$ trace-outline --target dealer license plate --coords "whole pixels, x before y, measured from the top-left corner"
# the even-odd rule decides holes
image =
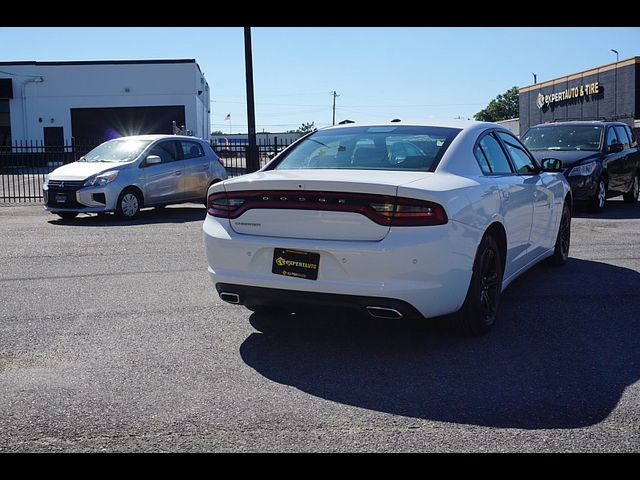
[[[272,273],[280,275],[313,280],[317,280],[319,265],[320,255],[317,253],[288,249],[276,248],[274,252],[272,267]]]

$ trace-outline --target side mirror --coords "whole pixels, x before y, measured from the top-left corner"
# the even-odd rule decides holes
[[[150,155],[146,157],[145,162],[146,165],[150,165],[162,163],[162,161],[160,157],[156,155]]]
[[[614,153],[621,152],[624,148],[623,144],[621,143],[613,143],[615,144],[611,144],[608,148],[608,152],[610,153]]]
[[[561,160],[554,158],[544,158],[541,162],[542,171],[547,172],[560,172],[562,168],[562,164]]]

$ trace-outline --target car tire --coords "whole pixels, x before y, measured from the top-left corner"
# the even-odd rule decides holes
[[[500,249],[495,239],[489,234],[485,234],[478,248],[474,262],[471,282],[463,306],[455,315],[455,323],[459,332],[468,336],[476,336],[484,334],[491,330],[495,322],[502,288],[503,270]]]
[[[629,203],[633,203],[637,202],[639,196],[640,186],[640,174],[636,174],[633,181],[632,185],[629,191],[623,195],[624,202]]]
[[[128,220],[134,219],[139,213],[142,202],[141,195],[132,188],[128,188],[123,190],[118,199],[115,212],[117,217]]]
[[[570,245],[571,225],[571,210],[568,201],[565,201],[564,204],[559,227],[554,249],[554,252],[552,256],[548,258],[548,263],[555,266],[561,266],[567,263]]]
[[[77,212],[56,212],[56,214],[64,220],[71,220],[75,218],[78,214]]]
[[[608,188],[607,182],[605,178],[601,177],[597,181],[596,193],[590,202],[590,210],[593,212],[598,213],[602,212],[605,208]]]

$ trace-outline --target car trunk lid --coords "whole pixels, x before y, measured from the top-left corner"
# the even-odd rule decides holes
[[[294,238],[329,240],[380,241],[389,233],[390,225],[377,211],[383,211],[388,203],[396,198],[398,186],[424,178],[425,172],[407,172],[364,170],[284,170],[260,172],[225,183],[225,190],[229,200],[239,209],[229,217],[232,230],[242,234]]]

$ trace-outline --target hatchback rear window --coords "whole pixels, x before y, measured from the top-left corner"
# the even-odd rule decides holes
[[[297,143],[282,159],[268,169],[345,169],[434,171],[443,154],[460,130],[455,128],[407,126],[375,126],[371,127],[348,127],[318,131]]]

